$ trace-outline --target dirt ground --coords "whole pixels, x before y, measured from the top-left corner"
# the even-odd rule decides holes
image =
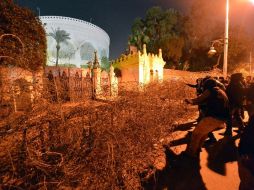
[[[167,160],[167,166],[164,170],[156,172],[156,184],[150,184],[146,186],[146,189],[180,190],[238,190],[240,181],[238,174],[237,155],[237,148],[239,141],[239,137],[236,132],[233,132],[233,137],[224,137],[223,132],[224,134],[225,128],[214,132],[217,142],[212,144],[205,144],[202,149],[199,161],[182,158],[178,156],[185,149],[187,144],[190,140],[191,134],[196,124],[195,120],[189,120],[178,125],[174,132],[174,140],[170,142],[169,147],[171,148],[166,150]]]
[[[225,137],[222,134],[224,133],[224,129],[214,132],[217,142],[207,147],[203,147],[200,156],[200,160],[199,164],[201,169],[192,173],[190,173],[194,170],[189,170],[187,173],[191,176],[197,180],[193,183],[198,185],[202,184],[202,189],[213,190],[237,190],[239,186],[240,180],[238,175],[237,156],[237,147],[239,140],[235,132],[233,138]],[[177,154],[186,148],[186,143],[181,144],[181,141],[189,139],[190,135],[190,131],[193,130],[193,126],[194,125],[190,124],[190,129],[187,131],[176,131],[178,138],[175,142],[180,142],[173,147],[174,152]],[[182,178],[181,183],[187,185],[183,188],[179,187],[179,189],[190,189],[190,187],[188,179]],[[198,175],[194,175],[197,171]]]

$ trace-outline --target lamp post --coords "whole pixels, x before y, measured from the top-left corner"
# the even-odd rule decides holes
[[[224,45],[224,55],[223,70],[223,75],[226,79],[227,76],[227,72],[228,58],[228,38],[229,22],[229,0],[226,0],[226,12],[225,27]]]
[[[225,79],[227,76],[228,57],[228,39],[229,23],[229,0],[226,0],[226,11],[225,26],[224,43],[223,42],[224,46],[224,52],[223,69],[223,75]],[[221,43],[220,39],[218,40],[214,40],[212,46],[207,54],[212,55],[216,53],[216,51],[213,46],[214,43],[217,42]]]
[[[224,53],[223,70],[223,75],[226,79],[227,75],[228,59],[228,43],[229,39],[228,35],[229,27],[229,0],[226,0],[226,10],[225,23],[225,27],[224,44]],[[209,50],[209,54],[214,54],[216,53],[216,49],[215,51],[214,47],[211,47],[210,52]],[[250,56],[250,72],[251,70],[251,54]],[[254,4],[254,0],[249,0],[250,2]]]
[[[249,74],[251,77],[252,73],[252,51],[250,51],[249,64]]]

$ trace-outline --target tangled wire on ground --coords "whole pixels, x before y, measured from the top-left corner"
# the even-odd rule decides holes
[[[154,145],[159,143],[161,138],[169,137],[173,129],[173,125],[177,119],[182,118],[190,111],[183,102],[183,99],[194,95],[194,91],[187,87],[183,83],[175,81],[169,81],[161,84],[152,84],[144,88],[142,92],[134,91],[130,92],[121,92],[121,96],[113,101],[94,101],[90,100],[80,103],[52,104],[45,100],[40,100],[40,104],[34,106],[32,110],[28,113],[16,113],[6,118],[1,123],[0,133],[1,137],[0,146],[0,180],[1,188],[26,189],[58,189],[69,188],[92,189],[141,189],[140,175],[143,171],[148,169],[152,170],[156,156]]]

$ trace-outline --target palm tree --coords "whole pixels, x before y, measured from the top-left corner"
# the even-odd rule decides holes
[[[55,39],[57,45],[56,46],[57,53],[56,56],[56,66],[58,66],[59,51],[60,49],[60,43],[66,42],[69,38],[70,40],[70,34],[68,33],[64,30],[60,30],[60,28],[56,28],[58,29],[52,29],[53,32],[51,32],[47,35],[50,36]]]

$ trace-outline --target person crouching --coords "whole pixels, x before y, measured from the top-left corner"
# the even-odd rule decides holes
[[[194,105],[206,104],[207,107],[205,115],[199,122],[193,132],[192,135],[190,143],[189,143],[185,152],[188,156],[195,157],[197,158],[199,156],[199,152],[201,148],[209,133],[217,129],[226,127],[226,121],[228,120],[229,116],[229,101],[227,96],[225,92],[218,87],[217,88],[217,84],[216,80],[212,79],[208,79],[204,84],[204,91],[201,95],[194,99],[185,99],[186,103]]]

